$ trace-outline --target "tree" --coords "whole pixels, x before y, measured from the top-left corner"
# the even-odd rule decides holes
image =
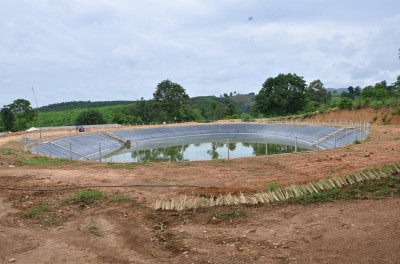
[[[101,112],[95,109],[89,109],[79,113],[81,114],[77,117],[76,122],[77,125],[91,125],[102,124],[106,123]]]
[[[355,96],[357,97],[361,95],[361,87],[360,86],[356,86],[354,92]]]
[[[12,131],[15,123],[15,117],[12,111],[9,107],[10,106],[4,106],[1,111],[0,114],[2,119],[4,130],[8,131]]]
[[[264,83],[262,88],[259,93],[255,98],[255,109],[260,113],[270,115],[284,115],[297,113],[303,109],[307,100],[306,85],[303,78],[294,74],[280,74],[274,78],[268,78]]]
[[[388,96],[388,94],[385,88],[381,83],[378,83],[374,86],[368,86],[363,89],[361,93],[361,97],[364,99],[368,98],[378,100],[383,100],[387,98]]]
[[[18,99],[14,100],[12,104],[7,105],[2,109],[1,114],[3,120],[3,124],[6,130],[15,131],[21,131],[27,129],[27,123],[33,120],[37,114],[37,113],[31,106],[29,101],[24,99]]]
[[[140,101],[138,101],[137,105],[130,107],[130,110],[131,114],[138,117],[138,121],[139,123],[146,122],[150,122],[152,121],[154,117],[154,113],[153,108],[154,108],[153,103],[152,101],[147,101],[142,97]]]
[[[348,99],[350,98],[344,97],[339,101],[338,105],[340,109],[350,109],[348,110],[352,109],[353,105],[353,104],[352,100]]]
[[[323,103],[326,102],[327,98],[327,91],[325,88],[323,83],[318,79],[319,80],[316,80],[312,81],[308,87],[308,90],[310,94],[310,98],[311,100],[319,103]]]
[[[211,105],[212,115],[212,119],[215,120],[219,120],[224,118],[225,117],[225,113],[226,109],[224,105],[219,103],[214,102],[213,101]]]
[[[169,80],[165,80],[158,84],[156,90],[153,94],[154,99],[156,106],[160,111],[164,111],[168,118],[172,119],[174,117],[179,117],[179,109],[189,100],[189,96],[186,93],[185,89],[181,85],[174,83]]]
[[[349,98],[350,100],[350,96],[348,92],[344,91],[340,94],[341,99],[342,98]]]
[[[227,116],[233,117],[231,116],[234,116],[236,113],[236,115],[238,114],[237,111],[236,107],[231,103],[231,105],[230,103],[226,109],[225,114]]]
[[[348,88],[348,98],[354,100],[355,98],[355,91],[354,87],[350,86]]]
[[[331,101],[332,99],[332,93],[329,91],[328,90],[327,97],[327,101]]]
[[[392,84],[395,90],[395,91],[400,92],[400,74],[397,78],[397,81],[396,82]],[[399,50],[400,52],[400,49]]]

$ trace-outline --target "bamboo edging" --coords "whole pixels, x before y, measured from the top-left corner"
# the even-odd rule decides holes
[[[253,195],[245,195],[241,193],[238,197],[230,194],[207,198],[203,197],[189,198],[185,195],[179,200],[173,200],[165,201],[161,199],[156,201],[155,206],[155,210],[174,210],[179,211],[187,209],[193,209],[225,205],[250,204],[254,204],[285,201],[291,198],[299,197],[322,191],[329,190],[356,183],[359,183],[364,181],[385,178],[400,173],[400,163],[396,163],[392,165],[386,165],[379,169],[366,169],[361,172],[349,175],[339,176],[319,180],[302,185],[292,185],[282,188],[278,188],[274,191],[260,192]]]

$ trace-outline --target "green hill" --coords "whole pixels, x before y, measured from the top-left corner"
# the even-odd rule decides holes
[[[123,121],[116,120],[116,116],[122,117],[126,123],[143,123],[145,119],[138,114],[141,112],[138,108],[138,101],[103,101],[99,102],[83,101],[72,101],[52,104],[39,108],[40,116],[40,124],[42,127],[55,126],[64,126],[75,125],[75,121],[81,112],[88,109],[95,108],[100,111],[107,123],[122,123]],[[218,105],[224,114],[224,109],[230,104],[235,105],[238,113],[249,113],[250,107],[241,102],[234,101],[230,98],[211,96],[192,97],[186,108],[187,108],[186,115],[183,119],[187,121],[190,120],[198,120],[202,119],[207,120],[212,120],[215,116],[212,111],[214,105]],[[39,119],[38,118],[27,125],[30,127],[35,126],[39,126]],[[153,111],[153,109],[147,109],[147,111]],[[154,122],[154,120],[150,120],[146,122]],[[150,103],[152,101],[146,101]]]
[[[242,94],[231,96],[229,98],[237,103],[243,103],[245,106],[250,107],[255,104],[255,94],[253,93],[249,93],[251,94],[240,95]]]
[[[40,112],[63,111],[68,110],[80,109],[95,108],[111,106],[124,105],[128,105],[133,103],[136,101],[98,101],[94,102],[88,101],[72,101],[70,102],[66,102],[51,104],[38,108],[39,112]]]

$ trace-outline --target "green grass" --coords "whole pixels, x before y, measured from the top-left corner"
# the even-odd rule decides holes
[[[44,212],[47,212],[51,210],[51,209],[50,205],[42,203],[39,204],[30,208],[26,214],[27,217],[30,218],[35,219],[39,219],[41,214]]]
[[[133,199],[133,198],[127,195],[122,195],[112,194],[114,195],[109,195],[108,198],[109,199],[114,202],[125,202],[132,201]]]
[[[354,144],[361,144],[361,141],[360,140],[356,140],[355,139]]]
[[[136,163],[121,164],[109,162],[108,161],[107,166],[102,166],[106,168],[119,169],[126,169],[131,170],[136,169]]]
[[[245,216],[246,214],[244,209],[243,208],[239,208],[237,209],[232,209],[232,210],[225,213],[222,213],[217,210],[214,210],[212,213],[213,216],[218,218],[235,217],[235,218],[238,217]]]
[[[38,165],[55,166],[68,165],[74,162],[68,159],[57,158],[41,157],[33,157],[31,158],[24,158],[21,163],[20,163],[16,166],[34,165]]]
[[[291,203],[298,203],[302,204],[319,203],[333,202],[336,200],[368,199],[369,199],[390,197],[388,196],[395,195],[400,196],[400,177],[391,177],[384,178],[379,180],[373,180],[339,188],[334,189],[327,191],[291,198],[286,202]]]
[[[111,195],[104,193],[97,189],[87,189],[85,190],[76,192],[75,194],[71,195],[61,201],[64,203],[71,204],[79,204],[83,206],[94,203],[99,203],[104,200],[107,200],[115,202],[126,202],[131,201],[134,199],[127,195],[111,194]]]
[[[81,166],[88,166],[97,164],[99,163],[93,162],[85,162],[81,163],[73,164],[72,166],[78,167]]]
[[[100,231],[98,229],[97,224],[96,226],[93,222],[88,228],[89,232],[94,235],[98,237],[102,237],[102,235]]]
[[[81,205],[85,205],[90,204],[96,202],[98,202],[107,198],[107,194],[101,192],[97,189],[87,189],[85,190],[76,192],[75,194],[68,197],[63,200],[64,203],[71,204],[77,203]]]
[[[280,186],[279,182],[272,182],[266,185],[266,191],[273,192],[278,190],[279,188],[280,190]]]
[[[226,216],[237,217],[243,216],[245,213],[243,208],[237,208],[239,209],[234,209],[230,211],[227,214],[226,212]]]
[[[30,208],[26,214],[27,219],[28,218],[40,220],[43,223],[51,225],[55,224],[56,225],[60,225],[64,223],[64,219],[61,215],[57,217],[54,213],[51,213],[51,206],[47,204],[41,203],[37,205]]]

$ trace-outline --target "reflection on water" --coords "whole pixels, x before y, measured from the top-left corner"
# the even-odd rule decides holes
[[[176,146],[168,146],[150,149],[140,150],[130,149],[130,151],[122,151],[103,158],[104,161],[113,162],[170,162],[185,161],[208,160],[224,159],[246,157],[265,155],[269,155],[285,153],[291,153],[295,151],[295,146],[269,143],[266,150],[266,143],[249,143],[243,142],[239,143],[227,142],[212,142],[210,143],[200,143],[184,144]],[[297,148],[297,151],[302,151],[307,150],[302,148]]]

